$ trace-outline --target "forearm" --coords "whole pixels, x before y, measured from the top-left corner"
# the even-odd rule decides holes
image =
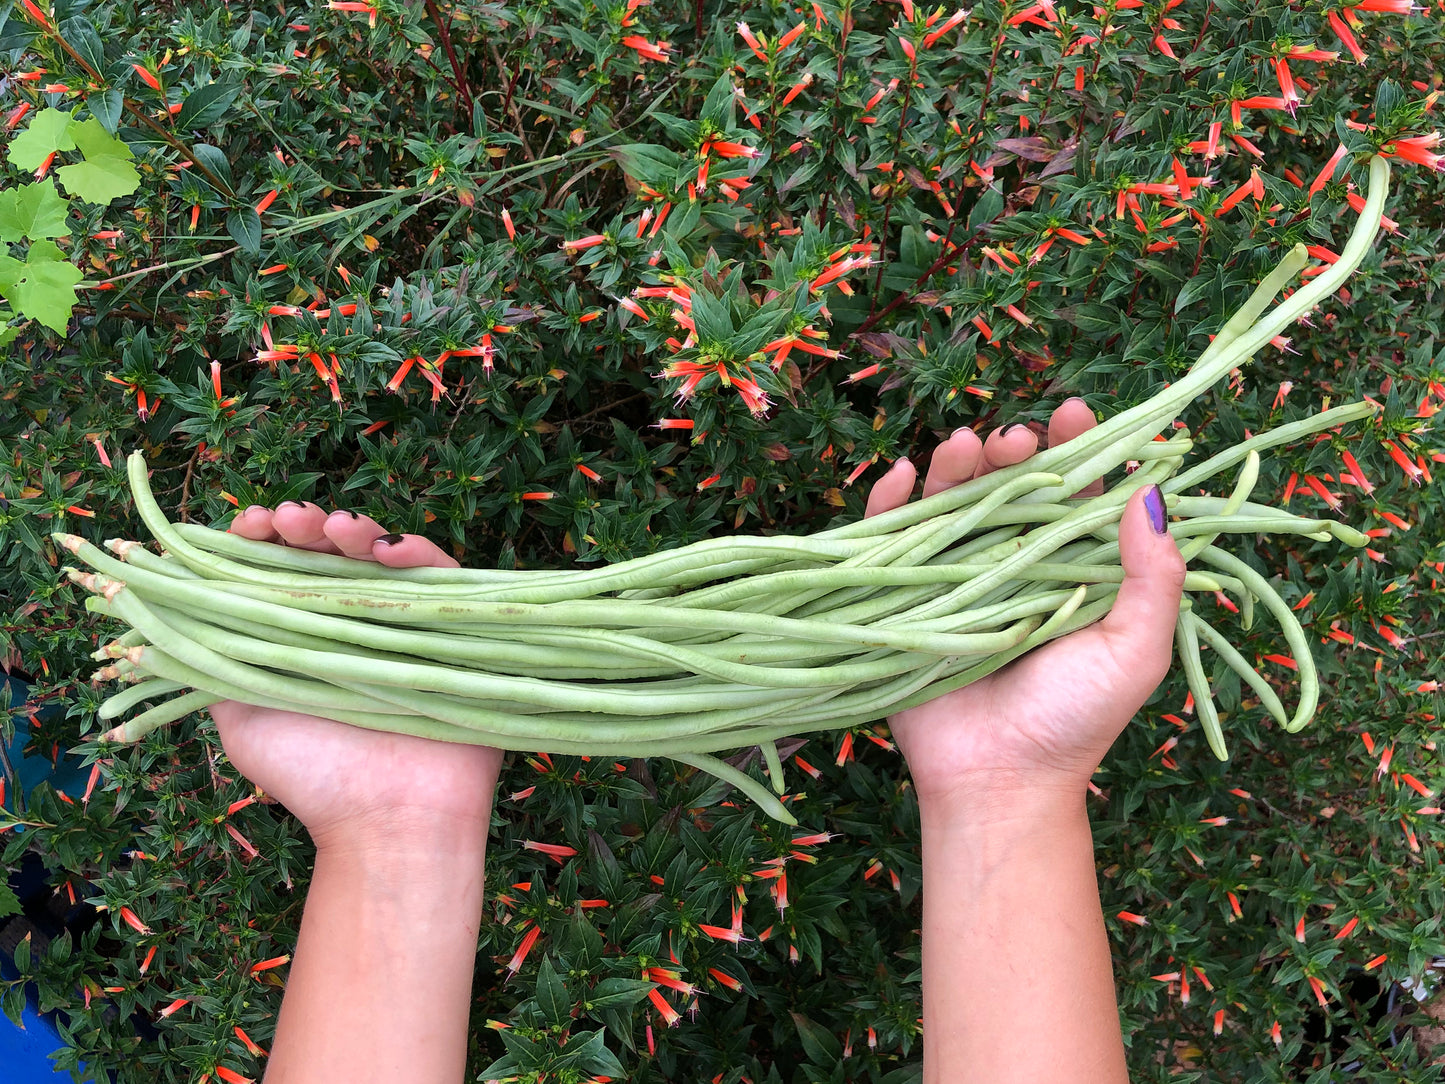
[[[464,1078],[471,988],[481,912],[486,821],[474,825],[440,824],[402,831],[384,839],[341,839],[321,841],[266,1077],[265,1084],[308,1084],[312,1082],[459,1084]]]
[[[1108,945],[1098,893],[1091,834],[1080,785],[1076,793],[1019,804],[922,804],[923,850],[923,987],[925,1084],[937,1084],[968,1079],[1000,1084],[1114,1084],[1128,1082]]]

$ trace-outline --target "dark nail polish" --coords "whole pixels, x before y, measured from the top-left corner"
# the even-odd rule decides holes
[[[391,533],[380,537],[375,541],[380,544],[393,545],[403,541],[404,537],[402,534]]]
[[[1012,422],[1004,426],[1000,431],[1000,437],[1005,437],[1015,429],[1020,427],[1024,427],[1026,423],[1018,422]]]
[[[342,510],[354,520],[358,519],[359,515],[355,511],[347,509]]]
[[[277,510],[287,507],[303,508],[303,507],[299,502],[291,500],[283,502],[277,506]]]
[[[1158,534],[1164,534],[1167,530],[1166,512],[1164,498],[1161,491],[1157,485],[1151,485],[1145,490],[1144,504],[1152,528]]]

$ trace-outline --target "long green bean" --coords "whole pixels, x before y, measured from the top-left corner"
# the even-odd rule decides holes
[[[1033,649],[1107,614],[1124,576],[1118,549],[1120,514],[1133,491],[1160,484],[1181,554],[1210,568],[1187,570],[1175,637],[1200,723],[1216,756],[1228,755],[1199,650],[1204,642],[1249,685],[1271,716],[1292,733],[1308,723],[1318,703],[1318,678],[1303,627],[1264,576],[1216,546],[1222,536],[1267,533],[1363,546],[1367,536],[1337,521],[1300,516],[1249,500],[1260,476],[1260,452],[1371,414],[1371,404],[1350,404],[1278,427],[1180,471],[1196,437],[1167,431],[1181,409],[1344,282],[1378,232],[1390,169],[1375,157],[1365,206],[1337,262],[1275,304],[1308,259],[1303,246],[1294,247],[1231,315],[1184,378],[1061,446],[903,507],[813,534],[712,538],[605,566],[562,570],[396,569],[168,521],[148,487],[145,455],[132,454],[127,467],[136,509],[165,556],[126,540],[109,542],[122,561],[69,534],[55,539],[94,572],[66,571],[95,595],[86,607],[132,627],[96,653],[100,675],[135,682],[104,701],[103,719],[153,704],[107,736],[127,741],[224,697],[375,729],[519,750],[626,756],[664,755],[711,773],[789,821],[776,740],[815,729],[857,725],[912,707],[997,672]],[[1237,595],[1246,629],[1257,597],[1279,624],[1299,667],[1300,700],[1292,716],[1267,681],[1196,612],[1188,594],[1202,591]],[[715,755],[756,745],[773,789]],[[1243,464],[1227,498],[1194,494],[1200,482]],[[1126,462],[1137,468],[1093,499],[1073,495]]]

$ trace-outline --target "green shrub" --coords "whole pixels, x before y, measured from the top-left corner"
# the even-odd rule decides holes
[[[143,447],[172,516],[220,526],[238,506],[305,498],[435,538],[465,562],[514,567],[612,561],[726,532],[807,532],[861,512],[866,483],[899,454],[921,462],[951,428],[1038,420],[1073,393],[1111,415],[1177,378],[1261,272],[1290,244],[1338,244],[1371,149],[1428,160],[1434,108],[1442,81],[1439,15],[1268,2],[979,3],[962,15],[897,4],[422,3],[154,5],[20,2],[0,17],[7,140],[0,220],[0,605],[3,660],[37,678],[32,700],[0,715],[39,751],[96,765],[86,797],[9,792],[7,863],[34,851],[64,891],[106,908],[96,926],[16,962],[68,1022],[62,1068],[84,1061],[127,1082],[260,1077],[300,913],[311,848],[294,823],[228,766],[208,719],[190,719],[130,749],[99,744],[89,653],[106,631],[60,574],[48,531],[144,538],[128,506],[121,454]],[[1099,769],[1093,809],[1101,879],[1135,1080],[1436,1080],[1405,1010],[1385,1015],[1388,991],[1444,954],[1437,725],[1444,503],[1429,474],[1444,460],[1430,418],[1444,401],[1440,179],[1405,165],[1388,213],[1398,221],[1345,291],[1187,415],[1205,452],[1270,425],[1368,394],[1384,407],[1374,420],[1266,460],[1260,488],[1294,508],[1331,509],[1377,537],[1364,555],[1304,539],[1262,541],[1243,557],[1281,586],[1316,640],[1327,694],[1315,726],[1293,738],[1271,726],[1226,665],[1212,672],[1234,759],[1217,764],[1192,721],[1181,676],[1167,682]],[[586,1080],[610,1061],[558,1067],[560,1035],[602,1028],[629,1081],[908,1082],[919,1075],[918,824],[906,772],[882,724],[787,750],[802,830],[790,832],[732,801],[726,788],[672,765],[513,756],[495,815],[476,988],[473,1070],[513,1052],[533,1079]],[[1268,629],[1245,630],[1221,605],[1210,618],[1274,680],[1291,676]],[[1303,99],[1294,111],[1273,107],[1288,77]],[[740,906],[745,941],[715,938]],[[1048,1020],[1019,1020],[1019,1042],[1037,1041]],[[550,859],[527,840],[575,850]],[[1317,46],[1342,57],[1287,60]],[[0,983],[12,1014],[22,987]]]

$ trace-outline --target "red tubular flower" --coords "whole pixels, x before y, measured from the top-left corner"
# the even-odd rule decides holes
[[[1236,104],[1241,108],[1251,108],[1281,110],[1286,110],[1290,107],[1286,99],[1281,97],[1261,96],[1255,96],[1239,100]]]
[[[967,14],[964,10],[958,9],[946,21],[932,30],[924,39],[925,48],[931,47],[937,40],[957,26],[965,19]]]
[[[768,58],[760,41],[751,31],[745,22],[738,22],[737,31],[751,50],[761,60],[766,62]]]
[[[548,844],[529,840],[523,842],[523,849],[535,850],[559,861],[563,858],[575,856],[578,852],[575,848],[565,845]]]
[[[654,61],[666,63],[668,59],[666,51],[668,47],[665,43],[653,43],[638,35],[631,35],[620,40],[621,44],[634,50],[641,61]]]
[[[740,931],[714,926],[699,924],[697,928],[706,935],[714,939],[734,944],[738,944],[749,939],[744,937]]]
[[[534,925],[523,938],[518,948],[511,958],[508,964],[508,970],[510,974],[515,974],[520,968],[540,935],[540,927]]]
[[[643,970],[643,978],[647,980],[681,993],[686,997],[692,997],[697,993],[697,989],[694,985],[683,980],[678,972],[670,969],[658,967],[650,967]]]
[[[793,101],[795,97],[810,85],[813,81],[813,77],[812,73],[806,73],[787,93],[782,100],[781,107],[787,107]]]
[[[801,21],[797,25],[782,35],[777,44],[778,51],[780,52],[791,44],[803,33],[806,28],[806,21]]]
[[[128,925],[137,932],[141,934],[148,934],[152,932],[128,906],[121,906],[119,913],[121,918]]]
[[[385,386],[387,391],[395,393],[418,359],[414,356],[405,359]]]
[[[1421,467],[1414,462],[1392,441],[1381,442],[1389,455],[1403,471],[1409,481],[1419,485],[1424,477],[1424,472]]]
[[[49,28],[52,24],[50,18],[31,0],[22,0],[23,5],[30,17],[40,25],[45,28]]]
[[[143,81],[154,90],[160,91],[161,85],[157,76],[142,65],[138,63],[132,63],[132,68]]]
[[[1350,53],[1357,64],[1365,62],[1367,55],[1360,46],[1353,32],[1337,12],[1331,11],[1326,15],[1332,29],[1341,42]]]
[[[1307,193],[1312,197],[1320,191],[1333,177],[1339,163],[1347,153],[1347,148],[1341,144],[1311,184]]]
[[[1365,205],[1365,199],[1354,192],[1349,192],[1346,198],[1351,208],[1358,214],[1363,213]],[[1381,228],[1388,232],[1395,233],[1399,232],[1399,224],[1394,220],[1382,215],[1381,220]]]
[[[372,3],[355,0],[330,0],[327,6],[333,10],[368,14],[368,23],[370,27],[375,27],[377,22],[378,10]]]
[[[1287,108],[1293,113],[1294,107],[1301,99],[1297,92],[1286,60],[1282,58],[1277,58],[1272,61],[1280,88],[1282,97],[1287,104]]]
[[[669,1027],[674,1026],[680,1021],[681,1014],[668,1003],[666,999],[656,988],[650,990],[648,996]],[[707,927],[698,927],[705,929]]]
[[[709,149],[721,158],[731,158],[742,157],[751,159],[759,157],[761,152],[754,148],[738,142],[721,140],[712,140],[709,144]]]
[[[1219,217],[1231,210],[1255,189],[1252,180],[1240,186],[1227,196],[1219,208],[1215,213],[1215,217]]]
[[[1389,156],[1397,157],[1403,160],[1423,165],[1430,169],[1438,171],[1445,170],[1445,155],[1434,153],[1429,149],[1438,145],[1441,137],[1439,133],[1432,133],[1428,135],[1398,139],[1383,150]]]
[[[564,241],[561,247],[566,251],[575,252],[584,250],[605,242],[607,238],[605,234],[596,234],[574,240]]]

